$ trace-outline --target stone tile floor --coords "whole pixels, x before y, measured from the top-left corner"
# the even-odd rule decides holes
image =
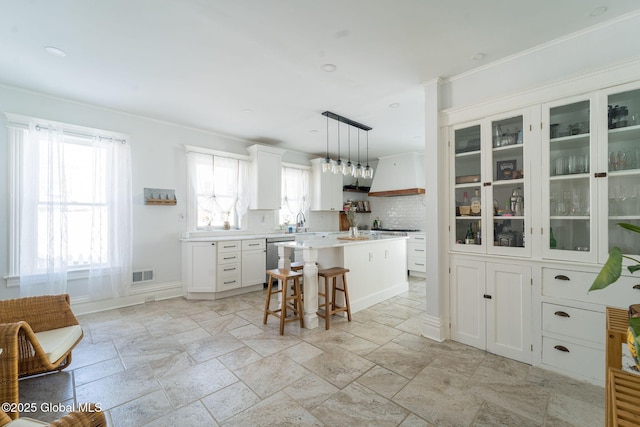
[[[426,282],[411,278],[409,291],[353,315],[352,323],[334,315],[331,329],[300,330],[296,322],[287,323],[284,336],[279,336],[277,318],[270,317],[267,325],[263,325],[264,291],[215,301],[190,301],[180,298],[79,316],[86,335],[73,354],[70,370],[20,381],[20,401],[68,405],[81,402],[98,402],[106,412],[110,426],[404,426],[604,426],[604,389],[450,341],[439,343],[420,336],[426,296]],[[63,405],[60,412],[28,414],[36,419],[53,420],[66,411]]]

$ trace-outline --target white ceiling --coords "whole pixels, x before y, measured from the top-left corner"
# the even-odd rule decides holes
[[[258,142],[323,155],[326,141],[326,122],[320,113],[329,110],[372,127],[370,134],[370,157],[424,149],[423,91],[420,83],[439,77],[450,77],[640,8],[637,0],[197,0],[0,0],[0,83]],[[51,56],[42,49],[51,45],[66,51],[66,57]],[[602,5],[608,8],[603,15],[591,16],[591,12]],[[335,72],[322,71],[322,64],[335,64]],[[471,59],[477,52],[486,54],[481,61]]]

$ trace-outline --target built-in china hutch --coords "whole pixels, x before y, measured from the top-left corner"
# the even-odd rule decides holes
[[[620,282],[604,290],[588,293],[589,288],[611,248],[618,246],[625,254],[640,255],[640,238],[615,224],[625,221],[640,226],[640,81],[627,80],[612,84],[606,77],[625,75],[620,70],[585,76],[477,107],[442,113],[448,147],[449,287],[450,336],[454,340],[498,354],[602,385],[605,378],[605,306],[625,307],[640,300],[640,290],[634,288],[640,278],[627,274]]]

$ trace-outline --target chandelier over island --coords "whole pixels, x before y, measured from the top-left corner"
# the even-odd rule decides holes
[[[326,157],[323,163],[322,168],[323,172],[328,173],[351,175],[357,178],[365,178],[369,179],[373,177],[373,168],[369,166],[368,162],[369,142],[368,133],[372,128],[365,125],[329,111],[326,111],[321,114],[327,118],[327,138]],[[336,159],[332,160],[329,155],[329,119],[337,120],[337,138],[338,154]],[[342,161],[340,147],[340,127],[341,123],[347,124],[348,156],[348,160],[345,165]],[[351,161],[351,148],[350,140],[352,127],[357,129],[358,151],[358,156],[357,165],[354,166]],[[366,131],[366,166],[362,167],[360,160],[360,131]]]

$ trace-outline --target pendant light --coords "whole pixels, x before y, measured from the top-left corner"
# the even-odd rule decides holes
[[[338,148],[338,155],[337,159],[334,163],[333,168],[333,173],[336,174],[342,174],[343,172],[344,165],[343,165],[341,160],[340,143],[340,121],[338,120],[337,132]]]
[[[374,178],[373,177],[373,168],[369,166],[368,161],[369,153],[368,148],[369,150],[369,142],[368,135],[369,131],[368,130],[366,134],[367,136],[367,149],[366,162],[366,166],[364,169],[364,177],[368,179]]]
[[[332,171],[332,162],[329,156],[329,117],[327,114],[326,119],[326,130],[327,128],[326,137],[326,142],[327,140],[326,149],[326,157],[323,162],[322,165],[322,172],[325,173]]]
[[[357,178],[365,177],[364,176],[364,172],[362,166],[360,162],[360,131],[358,131],[358,162],[354,171],[353,176]]]
[[[350,158],[350,127],[348,124],[348,161],[345,167],[344,168],[343,173],[345,176],[348,175],[353,175],[354,170],[354,166]]]

